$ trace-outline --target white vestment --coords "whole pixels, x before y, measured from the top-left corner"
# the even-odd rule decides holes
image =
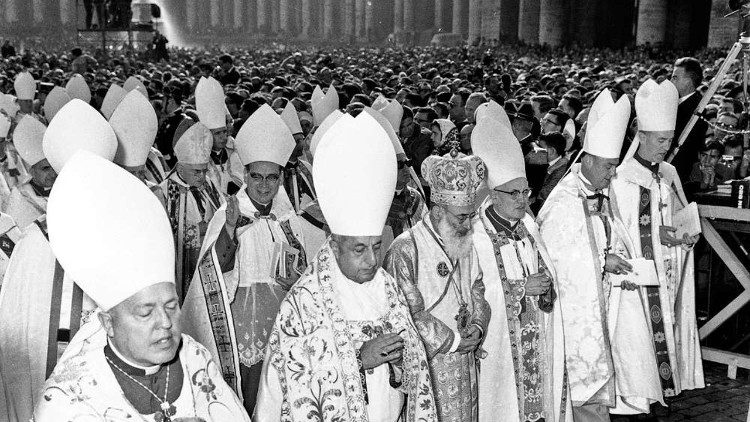
[[[46,213],[47,202],[47,198],[37,194],[31,184],[27,182],[16,186],[12,189],[8,201],[7,206],[4,212],[13,218],[19,228],[23,230],[34,221]]]

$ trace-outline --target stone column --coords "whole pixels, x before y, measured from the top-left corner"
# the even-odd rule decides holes
[[[33,22],[35,25],[43,23],[44,18],[44,4],[43,0],[32,0],[32,4]]]
[[[306,37],[310,34],[311,22],[311,0],[301,0],[301,35]]]
[[[210,23],[211,27],[218,27],[220,24],[220,20],[221,16],[220,13],[220,7],[219,0],[210,0]]]
[[[334,10],[334,0],[324,0],[323,9],[323,34],[325,39],[333,39]]]
[[[256,0],[257,7],[256,11],[257,17],[257,28],[259,33],[263,34],[267,34],[270,26],[270,19],[269,0]]]
[[[469,0],[469,12],[468,35],[469,41],[472,43],[481,37],[481,24],[482,20],[481,15],[481,0]]]
[[[444,17],[445,15],[444,10],[445,4],[444,0],[435,0],[434,24],[434,28],[436,32],[447,32],[445,26],[445,21]]]
[[[404,17],[403,12],[404,0],[394,0],[394,33],[398,33],[404,31]]]
[[[76,10],[75,12],[76,5],[75,0],[60,0],[60,7],[59,11],[62,25],[69,25],[73,24],[76,16]]]
[[[480,32],[480,36],[486,40],[498,40],[500,33],[500,0],[485,0],[481,2],[479,17],[481,29]]]
[[[366,0],[355,0],[355,10],[354,14],[355,18],[355,23],[354,27],[355,29],[355,35],[356,39],[360,40],[364,39],[366,34],[364,22],[365,20],[365,16]]]
[[[572,42],[584,46],[593,46],[596,38],[596,22],[597,0],[571,0],[571,8],[570,12],[572,17],[569,27],[570,37]]]
[[[279,4],[279,0],[270,0],[271,11],[270,12],[270,18],[271,33],[273,34],[278,35],[280,28]]]
[[[565,3],[558,0],[541,0],[540,4],[539,23],[539,44],[547,44],[554,47],[559,46],[563,44],[567,26],[567,12]]]
[[[415,22],[415,0],[403,0],[403,5],[404,9],[403,16],[403,28],[405,32],[413,33],[416,29]]]
[[[292,27],[293,17],[291,7],[291,0],[279,0],[279,17],[280,27],[281,33],[287,36],[292,35]]]
[[[538,44],[539,40],[539,22],[540,0],[520,0],[519,9],[519,17],[518,36],[519,40],[529,44]]]
[[[643,45],[647,43],[653,45],[663,44],[665,40],[667,18],[668,0],[640,0],[638,10],[636,37],[636,45]]]
[[[355,24],[354,26],[355,14],[355,0],[344,0],[343,27],[344,37],[346,41],[350,41],[354,35]]]
[[[452,21],[452,26],[451,33],[466,35],[467,33],[466,27],[464,24],[464,15],[466,11],[465,0],[453,0]]]
[[[234,0],[223,0],[222,21],[222,30],[230,30],[233,28],[234,20],[233,22]]]
[[[374,9],[373,6],[372,1],[365,1],[365,40],[369,42],[374,39],[373,34]]]
[[[197,29],[197,0],[186,0],[186,24],[188,31],[192,32]]]
[[[518,38],[519,16],[519,0],[500,0],[500,35],[505,39],[514,41]]]
[[[724,0],[713,0],[711,10],[707,46],[710,48],[727,48],[737,41],[739,36],[738,30],[737,17],[734,15],[727,18],[724,17],[730,12],[727,2]]]
[[[257,33],[258,31],[257,23],[258,17],[258,12],[256,0],[246,0],[246,24],[245,33]]]
[[[233,7],[234,29],[241,29],[245,23],[244,5],[243,4],[245,0],[233,0]]]

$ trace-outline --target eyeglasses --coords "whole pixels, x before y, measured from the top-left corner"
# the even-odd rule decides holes
[[[511,196],[513,200],[518,201],[522,200],[527,200],[531,195],[531,190],[527,188],[521,191],[517,190],[510,191],[506,191],[498,189],[494,189],[494,191],[503,193],[507,194]]]
[[[475,211],[469,214],[456,214],[452,212],[445,208],[445,212],[457,219],[459,223],[462,223],[466,221],[466,220],[470,220],[477,216],[477,212]]]
[[[280,175],[276,174],[271,174],[264,176],[260,174],[256,173],[251,173],[250,176],[253,182],[259,184],[265,181],[269,184],[274,184],[278,183],[280,179]]]
[[[545,117],[541,119],[541,123],[544,124],[551,124],[557,126],[562,126],[553,120]]]

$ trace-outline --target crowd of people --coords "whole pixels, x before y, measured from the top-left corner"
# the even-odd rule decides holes
[[[747,175],[750,158],[742,129],[746,126],[739,62],[732,65],[695,125],[684,129],[723,62],[722,51],[704,51],[691,58],[653,49],[613,51],[590,49],[553,50],[528,46],[291,50],[283,47],[252,50],[176,49],[151,55],[48,51],[27,47],[17,52],[6,42],[0,64],[0,310],[0,419],[14,421],[144,420],[267,421],[609,421],[612,414],[654,418],[668,414],[670,400],[683,391],[705,387],[695,313],[694,247],[700,236],[693,196]]]

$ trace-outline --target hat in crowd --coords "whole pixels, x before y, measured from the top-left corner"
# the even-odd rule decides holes
[[[475,121],[478,121],[486,117],[490,117],[504,124],[508,127],[512,127],[509,117],[504,108],[497,103],[493,100],[489,100],[489,101],[478,106],[475,112]]]
[[[380,112],[370,107],[364,107],[363,111],[367,113],[376,120],[387,134],[397,155],[404,154],[405,156],[405,152],[401,143],[396,133],[387,118]]]
[[[35,96],[36,92],[36,82],[33,76],[28,72],[22,72],[15,76],[14,84],[14,88],[16,96],[18,100],[33,100]]]
[[[134,76],[130,76],[124,83],[122,88],[127,92],[132,92],[130,91],[136,90],[142,94],[147,98],[149,97],[147,88],[140,79]]]
[[[293,135],[300,134],[303,132],[297,112],[294,106],[291,101],[288,101],[281,115],[282,120],[286,123],[289,129]]]
[[[226,127],[226,119],[227,109],[225,103],[225,97],[223,89],[220,83],[212,77],[206,78],[202,76],[196,87],[195,92],[196,111],[201,122],[207,127],[212,130]]]
[[[44,134],[43,146],[44,154],[53,168],[59,173],[67,161],[78,151],[84,150],[97,155],[111,161],[117,152],[117,137],[109,123],[91,106],[79,99],[73,99],[60,110],[50,124]]]
[[[74,74],[71,78],[67,83],[65,87],[67,91],[71,98],[76,98],[88,103],[91,101],[91,92],[89,87],[84,77],[79,74]]]
[[[394,99],[388,99],[381,94],[373,103],[372,108],[378,111],[387,118],[396,134],[400,134],[401,121],[403,117],[403,107],[399,102]]]
[[[161,203],[148,187],[135,177],[104,158],[86,151],[81,151],[72,156],[59,175],[50,194],[47,210],[47,221],[50,245],[55,256],[64,270],[103,311],[107,311],[145,288],[162,282],[175,283],[174,261],[175,255],[173,235],[169,221]]]
[[[43,140],[46,129],[45,125],[35,118],[29,115],[25,115],[20,120],[13,133],[13,142],[20,156],[27,165],[32,166],[46,158],[43,149]]]
[[[635,98],[635,107],[638,120],[638,129],[645,131],[667,131],[674,130],[676,125],[677,111],[679,100],[679,94],[672,82],[668,80],[658,83],[652,79],[649,79],[637,90]]]
[[[249,117],[240,129],[235,140],[235,145],[243,166],[254,162],[263,161],[275,163],[282,167],[285,167],[296,145],[291,132],[282,118],[268,105],[264,104]]]
[[[138,90],[133,90],[126,95],[114,111],[109,122],[117,136],[118,144],[117,154],[113,161],[117,164],[128,167],[139,167],[145,165],[156,136],[158,129],[158,118],[150,102]]]
[[[211,150],[213,143],[213,137],[210,130],[202,123],[198,122],[189,127],[179,138],[177,142],[174,146],[174,152],[178,162],[191,165],[201,165],[209,162]]]
[[[44,115],[48,122],[51,122],[54,117],[60,109],[72,99],[65,88],[55,86],[46,97],[43,107]]]
[[[452,152],[443,156],[433,155],[426,158],[422,163],[421,172],[431,189],[430,197],[432,202],[439,205],[458,206],[472,206],[476,203],[478,191],[486,179],[486,167],[481,158],[475,155],[469,156],[456,152]]]
[[[0,93],[0,110],[5,111],[11,118],[15,117],[18,112],[20,108],[16,102],[14,96],[8,94],[4,94]]]
[[[319,86],[317,86],[311,97],[311,103],[315,126],[319,126],[333,111],[339,109],[339,95],[333,85],[330,85],[327,92],[322,96],[322,91]]]
[[[128,92],[117,84],[112,82],[103,99],[100,109],[103,115],[106,119],[110,119],[110,118],[117,107],[123,99],[127,94]]]
[[[620,157],[622,146],[630,115],[631,107],[627,96],[623,96],[615,103],[610,91],[605,88],[597,97],[592,106],[588,116],[586,133],[583,148],[584,152],[603,158],[611,159]]]
[[[348,118],[352,118],[351,115],[342,113],[340,110],[334,110],[317,128],[313,134],[311,139],[309,149],[313,156],[315,155],[318,146],[323,136],[340,118],[344,117]]]
[[[478,122],[471,135],[471,145],[473,154],[481,158],[487,167],[488,174],[487,179],[490,190],[517,178],[526,178],[525,163],[520,144],[510,128],[497,120],[490,118],[484,118]]]
[[[313,178],[320,207],[333,234],[347,236],[381,236],[394,194],[397,176],[397,168],[396,155],[389,137],[378,122],[368,113],[362,112],[355,118],[341,118],[325,133],[316,152],[313,164]]]

